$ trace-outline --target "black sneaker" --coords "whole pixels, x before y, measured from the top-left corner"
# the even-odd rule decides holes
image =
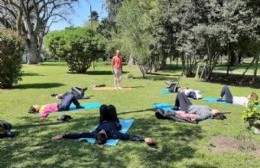
[[[217,102],[224,102],[225,100],[221,98],[219,98],[218,97]]]
[[[52,92],[51,97],[54,97],[58,95],[59,94],[53,93]]]
[[[84,107],[82,106],[78,106],[75,108],[80,109],[84,109]]]
[[[180,110],[179,109],[179,107],[174,106],[172,109],[176,111]]]

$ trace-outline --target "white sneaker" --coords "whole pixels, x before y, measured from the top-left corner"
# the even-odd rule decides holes
[[[118,89],[121,90],[122,89],[119,85]]]

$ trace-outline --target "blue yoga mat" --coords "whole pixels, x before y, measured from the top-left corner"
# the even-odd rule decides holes
[[[126,133],[132,125],[134,121],[134,119],[121,119],[119,120],[121,125],[122,125],[122,127],[120,131],[122,133]],[[112,146],[116,146],[118,144],[119,140],[120,139],[108,139],[106,143],[105,144],[105,145]],[[96,140],[94,139],[96,138],[80,138],[79,141],[85,141],[89,143],[94,144]]]
[[[83,110],[83,109],[87,110],[99,108],[101,105],[102,104],[95,102],[91,102],[93,103],[89,103],[81,104],[82,108],[83,107],[85,108],[77,109],[75,105],[70,106],[70,110],[68,111],[60,111],[63,112],[75,112],[79,110]],[[39,113],[34,114],[37,116],[38,116],[42,115]]]
[[[202,99],[204,101],[214,103],[228,104],[232,104],[230,103],[226,103],[226,101],[225,100],[217,101],[218,98],[212,97],[206,97]],[[260,108],[260,104],[259,104],[255,106],[258,108]]]
[[[225,100],[217,101],[218,98],[212,97],[206,97],[201,100],[212,103],[219,103],[224,104],[229,104],[227,103],[226,102]]]
[[[99,108],[101,105],[102,104],[95,102],[91,102],[93,103],[89,103],[81,104],[82,107],[85,107],[81,109],[85,109],[87,110]],[[70,105],[70,111],[81,110],[79,109],[77,109],[76,106],[72,105],[71,107]]]
[[[162,109],[166,111],[173,111],[172,107],[173,109],[173,106],[165,103],[154,103],[152,106],[156,109]]]
[[[166,89],[163,89],[159,91],[161,92],[159,93],[164,94],[170,94],[173,93],[168,91],[170,90]]]

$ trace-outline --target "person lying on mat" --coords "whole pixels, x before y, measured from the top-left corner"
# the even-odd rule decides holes
[[[71,103],[73,103],[76,107],[78,109],[83,108],[78,101],[75,96],[71,93],[67,94],[66,94],[64,98],[59,104],[57,103],[52,103],[40,106],[41,105],[34,105],[30,107],[28,113],[32,113],[33,114],[37,113],[41,113],[41,120],[45,120],[48,116],[50,113],[62,111],[68,111],[70,107]]]
[[[67,92],[60,94],[58,94],[54,93],[50,95],[53,97],[55,96],[57,99],[64,99],[64,98],[67,94],[71,93],[78,99],[88,99],[89,97],[85,95],[85,91],[87,90],[87,86],[86,88],[75,87],[72,87],[71,90],[71,92]]]
[[[189,118],[193,121],[199,121],[207,119],[216,117],[221,114],[219,110],[215,109],[211,109],[209,106],[201,105],[192,105],[192,104],[188,97],[182,92],[180,93],[178,93],[175,101],[175,105],[174,110],[178,111],[176,113],[182,116],[191,117]],[[193,115],[190,115],[191,114]]]
[[[224,85],[222,89],[220,94],[220,98],[216,100],[219,101],[226,101],[224,102],[234,104],[247,106],[247,105],[250,99],[251,100],[257,101],[258,99],[258,95],[254,92],[251,93],[248,97],[244,97],[232,96],[231,92],[228,86]],[[225,96],[225,99],[222,98]]]
[[[142,141],[146,142],[149,145],[155,145],[155,140],[152,138],[145,138],[140,136],[123,133],[120,132],[121,126],[117,117],[115,107],[112,105],[107,106],[103,104],[100,108],[100,119],[99,124],[94,131],[87,132],[81,133],[75,133],[59,135],[53,137],[52,140],[57,141],[63,139],[69,139],[90,138],[95,138],[96,140],[96,144],[100,145],[105,144],[108,139],[119,139],[123,140]]]
[[[198,99],[202,99],[203,97],[200,93],[200,91],[199,90],[195,90],[185,87],[180,87],[182,88],[178,88],[178,92],[183,92],[188,98],[192,98],[197,100]]]
[[[201,121],[206,119],[202,119],[200,115],[197,114],[187,113],[184,111],[175,111],[169,110],[157,109],[155,113],[155,116],[159,119],[167,119],[179,122],[184,122],[193,123],[197,124],[200,120]],[[212,116],[209,115],[208,119],[209,118],[222,120],[226,119],[226,116],[224,114],[220,113],[221,114],[215,114],[220,112],[214,110],[214,109],[210,112]]]

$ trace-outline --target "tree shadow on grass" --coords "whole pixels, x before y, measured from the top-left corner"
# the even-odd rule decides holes
[[[83,142],[79,142],[78,140],[63,140],[59,142],[50,141],[52,136],[59,134],[78,132],[85,132],[91,130],[97,126],[98,122],[98,117],[92,113],[91,113],[85,117],[80,117],[67,123],[61,124],[57,122],[49,121],[43,124],[36,122],[37,124],[32,123],[35,118],[29,117],[23,117],[22,119],[27,121],[30,124],[24,125],[19,125],[15,127],[19,134],[14,138],[5,140],[1,142],[1,156],[0,161],[2,167],[88,167],[124,167],[133,166],[138,167],[141,163],[143,167],[169,167],[177,162],[180,162],[184,159],[193,158],[196,151],[197,150],[189,145],[195,140],[202,138],[200,125],[176,123],[164,120],[150,119],[136,119],[133,125],[128,132],[129,134],[155,137],[158,143],[157,148],[151,148],[144,143],[132,142],[120,140],[118,145],[114,147],[108,146],[100,146]],[[132,161],[128,162],[130,158]]]
[[[53,88],[63,86],[63,84],[61,83],[34,83],[30,84],[20,84],[14,87],[16,89],[28,89],[32,88],[37,89],[49,88]]]
[[[23,73],[22,76],[43,76],[45,75],[40,75],[37,73]]]
[[[171,81],[175,81],[178,80],[178,76],[174,77],[170,75],[160,74],[160,75],[158,74],[156,75],[147,75],[145,78],[141,77],[135,77],[132,79],[142,79],[151,80],[158,81],[156,80],[161,80],[165,81],[165,80],[169,81],[167,80]]]
[[[205,165],[204,163],[200,164],[196,163],[191,164],[193,165],[187,165],[186,168],[217,168],[220,166],[210,165]]]
[[[139,151],[138,156],[142,161],[144,167],[171,167],[177,162],[181,161],[185,159],[193,158],[196,151],[196,149],[190,146],[194,140],[202,139],[201,127],[197,125],[188,124],[184,123],[178,123],[167,120],[149,119],[137,119],[135,122],[136,124],[133,129],[133,134],[149,136],[154,137],[158,141],[157,148],[153,151],[148,148],[144,149],[140,149],[140,146],[135,145],[125,149],[128,151],[135,150]]]
[[[42,66],[58,66],[56,67],[60,66],[64,67],[68,65],[64,64],[60,63],[62,62],[57,62],[47,63],[45,62],[40,65]]]
[[[87,71],[86,74],[91,75],[113,75],[111,71]],[[123,75],[124,74],[130,73],[127,71],[123,71]]]
[[[138,113],[143,112],[154,111],[154,108],[148,108],[146,109],[136,110],[132,111],[120,112],[117,114],[119,115],[133,113]]]
[[[256,78],[254,83],[251,82],[252,78],[252,75],[247,75],[242,78],[241,79],[241,75],[237,74],[229,74],[229,76],[225,75],[227,74],[219,73],[214,73],[209,81],[206,82],[215,83],[219,83],[223,85],[230,85],[242,87],[249,87],[253,88],[258,89],[260,88],[260,78],[258,77]]]

